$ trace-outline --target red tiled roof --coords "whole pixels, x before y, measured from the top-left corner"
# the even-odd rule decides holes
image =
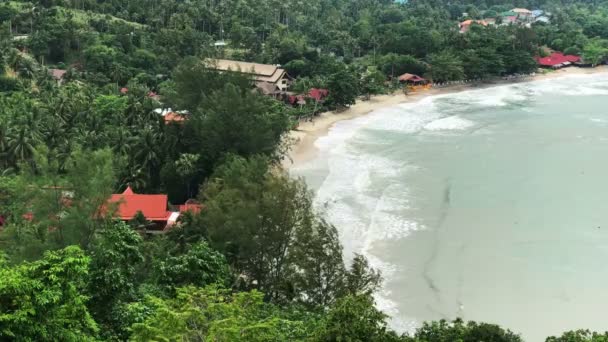
[[[303,104],[307,103],[305,101],[304,95],[290,95],[288,98],[289,103],[293,105],[294,104]]]
[[[172,213],[166,209],[168,200],[167,195],[161,194],[150,195],[140,194],[135,194],[129,186],[122,194],[113,194],[108,202],[111,203],[118,203],[118,206],[115,215],[123,220],[131,220],[140,210],[147,220],[152,221],[166,221]]]
[[[407,81],[413,82],[417,82],[426,81],[425,79],[417,75],[406,73],[400,76],[399,76],[398,80],[401,82],[409,82]]]
[[[308,95],[311,98],[317,101],[317,102],[322,100],[329,95],[329,91],[327,89],[323,89],[313,88],[309,90]]]
[[[539,65],[544,66],[554,66],[562,64],[568,62],[573,63],[578,62],[582,59],[578,56],[572,55],[565,55],[560,52],[553,52],[550,56],[541,58],[540,56],[535,58]]]
[[[179,212],[181,213],[188,212],[188,211],[194,214],[199,214],[203,207],[201,204],[191,201],[187,201],[185,204],[179,205]]]
[[[173,122],[177,122],[179,123],[185,121],[186,119],[185,115],[183,114],[178,113],[174,112],[169,112],[164,116],[164,120],[166,124]]]

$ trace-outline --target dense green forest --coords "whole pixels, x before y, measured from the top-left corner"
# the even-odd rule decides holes
[[[252,91],[252,80],[239,73],[217,73],[200,62],[205,58],[222,58],[282,65],[295,80],[294,92],[316,87],[330,90],[322,109],[350,106],[360,96],[394,91],[394,77],[409,71],[437,82],[500,77],[537,71],[535,58],[551,49],[579,55],[596,65],[608,56],[608,4],[601,1],[516,1],[494,0],[464,1],[411,0],[402,4],[387,0],[40,0],[0,2],[0,339],[22,341],[76,341],[99,340],[178,341],[521,341],[517,334],[490,323],[428,322],[414,333],[402,335],[389,329],[386,315],[376,309],[373,295],[381,283],[381,275],[360,255],[344,257],[336,229],[314,210],[312,195],[302,180],[292,179],[279,166],[290,144],[285,135],[303,114],[320,108],[296,108]],[[139,193],[166,193],[173,205],[195,197],[205,208],[199,213],[187,213],[167,235],[140,235],[141,216],[129,222],[114,221],[109,210],[101,211],[111,194],[122,192],[128,185]],[[550,21],[524,25],[474,26],[465,34],[459,32],[459,21],[493,17],[516,6],[550,12]],[[608,341],[608,336],[579,330],[546,340],[554,342]],[[189,111],[186,122],[166,124],[157,108]],[[53,71],[62,70],[60,81]]]

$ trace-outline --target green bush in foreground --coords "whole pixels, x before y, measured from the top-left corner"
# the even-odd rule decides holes
[[[546,342],[608,342],[608,332],[601,333],[593,332],[586,330],[578,330],[576,331],[570,331],[565,333],[559,337],[547,337]]]

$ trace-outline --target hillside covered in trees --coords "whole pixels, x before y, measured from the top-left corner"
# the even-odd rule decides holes
[[[395,90],[395,77],[407,71],[440,82],[498,77],[537,71],[536,57],[553,50],[579,55],[594,65],[608,57],[608,4],[600,1],[453,1],[411,0],[402,4],[387,0],[128,0],[40,0],[0,2],[0,340],[33,341],[125,341],[521,341],[517,334],[489,323],[429,322],[409,336],[389,329],[386,315],[376,309],[373,297],[382,277],[362,256],[344,256],[336,229],[314,210],[312,195],[302,180],[291,179],[279,165],[289,145],[285,135],[304,114],[353,104],[358,97]],[[293,92],[305,92],[312,88],[328,89],[330,97],[317,108],[298,108],[251,90],[252,80],[240,73],[212,71],[201,61],[210,57],[281,65],[294,80]],[[128,188],[138,194],[166,194],[170,206],[200,203],[200,210],[186,211],[166,234],[143,234],[151,220],[140,212],[129,220],[117,220],[108,199]],[[459,21],[497,17],[516,6],[550,12],[549,21],[518,25],[473,25],[467,33],[459,32]],[[548,339],[553,342],[607,341],[608,335],[579,331]],[[168,109],[187,114],[187,120],[169,123],[158,113]]]

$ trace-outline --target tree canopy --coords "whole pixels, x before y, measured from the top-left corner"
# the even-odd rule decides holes
[[[517,334],[493,324],[456,321],[428,322],[410,335],[390,330],[386,315],[377,309],[373,298],[383,279],[363,255],[344,256],[337,229],[316,210],[312,195],[303,180],[293,178],[279,165],[289,146],[288,132],[301,116],[352,106],[358,99],[396,90],[399,74],[413,73],[437,83],[531,73],[538,69],[534,58],[555,50],[580,54],[586,64],[602,64],[608,57],[608,8],[605,0],[436,1],[300,0],[213,1],[139,0],[18,0],[0,2],[0,339],[30,341],[147,340],[282,341],[522,341]],[[131,219],[114,219],[117,205],[107,203],[110,196],[129,188],[140,194],[168,194],[167,212],[173,212],[181,204],[199,201],[198,210],[188,211],[163,235],[141,233],[150,222],[140,209]],[[242,70],[217,72],[211,63],[219,58],[276,65],[288,71],[291,87],[285,97],[309,94],[313,87],[328,91],[328,98],[291,102],[256,91],[255,79]],[[515,7],[543,10],[547,20],[521,25],[502,22],[501,14]],[[607,341],[606,335],[581,330],[546,339],[551,342]],[[466,33],[460,33],[459,22],[469,19],[496,19],[497,25],[472,25]]]

